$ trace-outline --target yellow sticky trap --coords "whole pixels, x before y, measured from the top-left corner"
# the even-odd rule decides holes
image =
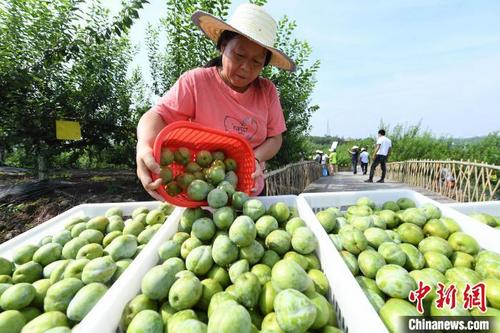
[[[76,121],[56,120],[56,138],[60,140],[79,140],[82,138],[81,133],[81,128],[80,123]]]

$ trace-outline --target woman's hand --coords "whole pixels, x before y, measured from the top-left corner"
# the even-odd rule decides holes
[[[141,182],[145,190],[155,199],[160,201],[164,201],[163,197],[155,190],[161,186],[161,180],[160,178],[153,182],[150,173],[152,172],[158,174],[160,173],[160,168],[159,164],[155,160],[153,154],[152,147],[144,143],[138,142],[137,147],[136,161],[137,163],[137,175]]]
[[[260,164],[256,158],[255,161],[255,172],[251,175],[254,180],[254,181],[259,178],[259,177],[263,177],[263,171]],[[255,182],[254,182],[254,186],[251,191],[256,194],[259,194],[255,192],[258,190],[258,189],[256,185],[258,184]]]

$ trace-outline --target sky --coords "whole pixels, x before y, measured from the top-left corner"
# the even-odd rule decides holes
[[[390,125],[402,124],[413,125],[421,121],[423,127],[440,136],[467,137],[485,135],[500,128],[500,0],[356,0],[268,0],[265,8],[277,21],[285,15],[297,22],[294,37],[309,42],[312,48],[311,60],[319,59],[322,65],[316,75],[317,83],[310,102],[321,108],[311,117],[312,135],[330,135],[354,138],[372,136],[376,133],[381,120]],[[139,50],[133,64],[143,66],[146,79],[148,66],[144,42],[145,30],[148,23],[157,24],[166,12],[165,0],[151,0],[140,12],[140,17],[131,29],[131,41],[139,46]],[[118,11],[119,0],[110,0],[109,5],[112,11]],[[233,11],[244,0],[234,0],[229,13]]]

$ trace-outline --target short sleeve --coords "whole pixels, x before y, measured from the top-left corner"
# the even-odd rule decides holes
[[[381,145],[383,142],[383,137],[379,137],[377,140],[376,144]]]
[[[152,111],[160,115],[167,125],[175,121],[188,120],[194,118],[195,114],[195,105],[194,86],[192,83],[192,78],[190,72],[187,72],[182,75],[172,87],[160,98],[155,106],[153,106]]]
[[[267,137],[272,137],[280,134],[286,131],[286,127],[285,120],[282,108],[280,102],[277,90],[273,83],[269,80],[269,101],[270,101],[268,114],[267,125]]]

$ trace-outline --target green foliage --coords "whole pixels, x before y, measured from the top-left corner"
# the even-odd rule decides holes
[[[404,125],[398,124],[391,129],[389,125],[381,123],[380,128],[385,128],[387,137],[391,139],[393,147],[389,161],[420,160],[458,160],[482,162],[496,165],[500,165],[500,132],[493,132],[484,137],[468,139],[457,139],[449,137],[437,137],[427,130],[423,130],[420,123],[413,125]],[[375,136],[363,139],[352,139],[336,138],[339,142],[337,149],[337,161],[340,166],[349,166],[351,162],[351,158],[349,152],[352,146],[366,147],[372,157],[377,135],[373,135]],[[327,151],[334,138],[330,137],[310,137],[310,148],[307,150],[311,156],[316,149]]]
[[[287,130],[283,135],[283,144],[280,150],[274,159],[269,162],[269,168],[276,168],[299,160],[307,157],[305,153],[307,148],[306,139],[307,134],[310,130],[310,119],[313,113],[320,108],[319,106],[310,104],[310,97],[314,89],[316,83],[315,74],[319,69],[320,63],[318,59],[310,64],[310,57],[312,50],[307,41],[302,41],[292,38],[296,23],[285,16],[278,23],[277,47],[282,50],[295,61],[297,70],[293,73],[269,67],[264,70],[263,76],[269,78],[276,86],[279,92],[281,104],[284,112]]]
[[[217,55],[214,45],[201,31],[194,26],[190,16],[197,10],[203,10],[217,17],[227,17],[231,0],[199,0],[187,1],[167,0],[167,15],[158,26],[149,26],[146,33],[146,43],[148,50],[148,56],[153,83],[154,94],[162,94],[170,88],[185,71],[201,66]],[[160,48],[160,35],[166,35],[165,47]]]
[[[161,20],[161,25],[148,27],[146,41],[155,94],[162,94],[172,86],[183,72],[196,67],[202,66],[217,55],[214,43],[205,37],[199,29],[195,29],[189,16],[196,10],[204,10],[217,17],[226,18],[231,1],[227,0],[195,0],[187,2],[168,0],[167,5],[167,16]],[[268,165],[273,168],[300,160],[307,148],[305,137],[310,128],[309,120],[313,112],[319,108],[317,105],[310,105],[310,98],[316,82],[314,76],[319,68],[319,61],[310,62],[311,48],[307,42],[298,40],[293,38],[293,33],[296,27],[296,23],[285,16],[278,23],[278,33],[276,47],[282,50],[297,63],[297,71],[292,73],[276,69],[270,66],[264,69],[262,76],[270,79],[277,87],[287,126],[287,131],[284,135],[283,145],[279,153]],[[166,34],[166,46],[163,51],[160,47],[162,34]],[[252,1],[259,5],[263,5],[266,1]]]
[[[125,4],[117,17],[110,18],[109,13],[98,0],[87,2],[91,8],[85,14],[80,8],[84,2],[80,0],[56,0],[52,1],[24,0],[7,0],[0,10],[0,119],[6,119],[0,123],[0,146],[8,152],[15,152],[20,159],[21,166],[32,167],[38,163],[41,174],[46,161],[56,163],[65,158],[69,163],[76,162],[81,154],[86,154],[90,157],[93,151],[100,153],[115,146],[126,147],[133,154],[133,133],[140,108],[133,106],[131,90],[139,82],[133,75],[130,81],[126,71],[134,52],[125,33],[145,1],[134,0]],[[55,135],[55,123],[56,119],[78,120],[82,127],[82,141],[59,141]]]
[[[457,153],[455,159],[467,159],[480,162],[484,162],[497,165],[500,165],[500,131],[489,133],[489,134],[481,140],[474,140],[469,143],[454,143],[454,150],[463,153]]]
[[[217,17],[227,18],[231,0],[199,0],[185,1],[167,0],[167,13],[158,26],[149,26],[145,38],[152,77],[151,85],[146,85],[138,68],[127,72],[135,51],[128,38],[128,31],[146,0],[130,0],[123,2],[122,9],[112,18],[99,0],[60,0],[48,1],[26,0],[7,0],[0,8],[0,117],[4,121],[0,122],[0,158],[10,165],[31,168],[38,167],[41,176],[45,176],[45,166],[52,170],[61,167],[101,168],[134,166],[135,149],[135,127],[141,115],[149,108],[151,91],[157,95],[162,94],[172,86],[183,72],[203,65],[218,54],[213,43],[194,27],[190,17],[195,10],[204,10]],[[272,80],[278,88],[288,130],[284,135],[284,144],[278,156],[269,165],[275,167],[299,160],[308,146],[304,136],[310,129],[309,119],[318,106],[310,104],[310,96],[316,83],[314,76],[319,67],[319,61],[310,61],[311,49],[307,42],[292,38],[297,23],[285,17],[279,21],[279,33],[276,45],[297,62],[297,72],[291,73],[267,67],[262,75]],[[60,119],[75,120],[81,124],[83,139],[78,141],[59,141],[55,135],[55,121]],[[256,5],[264,5],[266,0],[253,0]]]
[[[316,145],[318,145],[322,147],[330,147],[333,142],[336,141],[341,142],[345,139],[339,137],[327,136],[319,137],[321,136],[309,136],[310,141]],[[317,148],[320,149],[322,148]]]
[[[267,2],[267,0],[253,0],[249,1],[249,2],[259,6],[262,6],[266,4]]]

